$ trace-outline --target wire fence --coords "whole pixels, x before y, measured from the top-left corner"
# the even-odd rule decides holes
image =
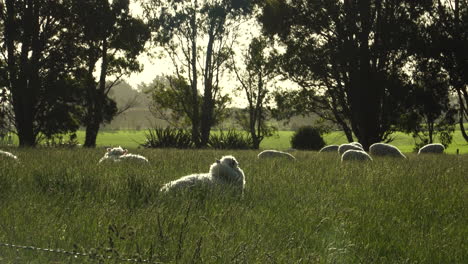
[[[20,250],[27,250],[36,251],[55,254],[60,254],[72,256],[77,257],[86,257],[100,259],[112,259],[124,262],[143,263],[158,263],[160,262],[155,262],[151,260],[138,258],[126,258],[114,255],[107,255],[91,253],[79,252],[75,250],[69,251],[62,249],[57,249],[43,248],[32,246],[28,246],[5,243],[0,242],[0,247],[4,247],[9,248]]]

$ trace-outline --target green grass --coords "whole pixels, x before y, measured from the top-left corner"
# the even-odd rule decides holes
[[[97,142],[97,146],[115,146],[120,145],[125,148],[136,148],[145,141],[145,136],[146,130],[137,131],[133,130],[122,130],[111,132],[106,131],[98,133]],[[262,149],[273,149],[286,150],[290,148],[290,139],[294,132],[292,131],[279,131],[276,135],[264,139],[259,147]],[[413,152],[414,146],[414,141],[411,136],[400,132],[393,134],[394,139],[391,143],[399,148],[402,152],[407,153]],[[468,145],[461,134],[460,130],[456,130],[453,136],[452,144],[446,149],[446,153],[454,154],[458,148],[461,153],[468,153]],[[324,139],[327,144],[340,144],[347,143],[346,137],[342,131],[328,133],[324,137]],[[85,131],[78,131],[77,133],[78,141],[82,144],[84,143],[85,135]],[[18,144],[16,137],[13,143]],[[215,130],[213,133],[217,133]]]
[[[145,140],[145,131],[120,131],[116,132],[101,132],[97,139],[97,146],[112,146],[120,144],[121,146],[129,148],[135,148]],[[261,149],[276,149],[285,150],[291,147],[290,143],[290,139],[294,132],[292,131],[279,131],[276,135],[264,139],[261,144]],[[414,142],[411,136],[397,131],[393,136],[395,140],[391,144],[397,146],[401,151],[406,153],[413,152]],[[458,130],[454,133],[454,137],[451,145],[446,150],[447,153],[455,153],[457,148],[462,153],[468,153],[468,145]],[[341,132],[332,132],[325,135],[324,137],[326,144],[342,144],[347,142],[345,135]],[[79,131],[77,135],[80,142],[84,142],[85,133],[83,131]]]
[[[6,243],[92,253],[89,257],[74,257],[63,254],[0,247],[0,263],[117,263],[117,261],[100,258],[101,254],[117,257],[139,257],[159,263],[468,263],[468,176],[468,155],[417,156],[409,153],[409,160],[376,159],[371,163],[340,164],[338,155],[298,151],[294,152],[298,162],[256,159],[257,151],[169,150],[132,149],[131,152],[145,155],[150,161],[150,165],[120,164],[99,167],[96,163],[103,154],[101,149],[6,149],[19,156],[20,164],[0,159],[0,243]],[[228,196],[224,192],[200,190],[172,195],[161,195],[158,190],[162,184],[193,172],[206,172],[213,161],[224,154],[232,154],[238,158],[247,180],[244,198]]]

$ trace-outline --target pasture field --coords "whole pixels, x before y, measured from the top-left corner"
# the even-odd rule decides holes
[[[100,131],[97,138],[97,147],[112,146],[116,146],[120,145],[125,148],[136,148],[145,141],[146,130],[121,130],[117,131]],[[271,137],[265,138],[262,142],[260,146],[261,149],[271,149],[286,150],[291,148],[290,139],[294,132],[295,131],[280,131]],[[394,140],[390,144],[397,146],[402,152],[407,153],[413,152],[414,146],[414,141],[410,135],[401,132],[393,133]],[[451,145],[446,149],[446,153],[454,154],[458,148],[461,153],[468,154],[468,145],[462,136],[460,131],[456,130],[453,135],[453,139]],[[340,131],[336,131],[324,135],[325,144],[340,144],[347,143],[344,133]],[[84,131],[81,130],[77,132],[78,143],[82,144],[84,143],[85,135]],[[19,142],[15,136],[12,141],[16,146]],[[217,133],[217,131],[213,131],[212,133]]]
[[[114,146],[119,143],[122,147],[135,148],[139,146],[139,144],[145,141],[145,130],[140,131],[126,130],[115,132],[100,132],[97,141],[97,146]],[[285,150],[291,148],[290,139],[294,132],[295,131],[279,131],[276,135],[264,139],[261,144],[261,149],[274,149]],[[408,153],[413,152],[414,145],[414,141],[411,136],[400,132],[393,134],[394,140],[391,144],[395,145],[403,152]],[[456,153],[456,149],[460,149],[460,153],[468,153],[468,145],[462,136],[459,130],[455,130],[454,137],[451,145],[447,148],[446,153]],[[345,133],[337,131],[339,132],[332,132],[324,135],[324,139],[327,144],[339,144],[348,143],[344,134]],[[79,131],[77,134],[79,142],[83,143],[85,135],[84,131]]]
[[[338,155],[299,151],[293,152],[298,161],[272,160],[256,160],[257,151],[172,150],[130,149],[132,153],[142,154],[151,161],[148,165],[118,163],[110,165],[96,165],[103,154],[102,149],[34,149],[2,148],[16,154],[22,162],[0,159],[0,263],[120,263],[121,259],[131,258],[150,261],[144,263],[468,263],[468,155],[435,155],[419,156],[408,153],[408,161],[388,158],[375,158],[373,162],[341,164]],[[238,197],[222,191],[196,188],[186,192],[162,194],[157,190],[165,183],[191,173],[208,171],[209,166],[215,159],[232,153],[238,160],[245,173],[247,182],[244,197]],[[86,253],[88,256],[75,256],[61,253],[8,247],[4,243]]]

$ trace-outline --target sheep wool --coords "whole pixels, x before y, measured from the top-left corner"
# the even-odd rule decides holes
[[[107,161],[119,162],[124,161],[130,161],[130,160],[148,163],[148,159],[143,156],[136,154],[130,154],[127,149],[123,149],[120,145],[119,147],[111,148],[107,148],[107,152],[105,154],[99,161],[99,163],[101,163]]]
[[[445,147],[442,144],[438,143],[431,143],[433,144],[428,144],[419,149],[418,154],[441,154],[445,151]]]
[[[352,149],[355,150],[363,150],[362,147],[360,147],[354,144],[349,143],[347,144],[343,144],[339,146],[338,151],[341,156],[345,151]]]
[[[245,176],[243,171],[238,167],[239,163],[237,161],[234,156],[228,155],[230,156],[224,156],[219,160],[212,164],[208,173],[191,174],[174,181],[172,181],[164,185],[160,190],[162,192],[167,192],[173,190],[187,188],[192,187],[197,185],[206,184],[227,186],[231,186],[243,193],[245,186]]]
[[[352,143],[348,143],[359,147],[362,149],[363,149],[363,147],[361,143],[357,142],[350,142]]]
[[[338,145],[330,145],[326,146],[319,150],[319,153],[326,152],[337,152],[339,147]]]
[[[385,156],[398,158],[402,158],[406,159],[406,156],[396,147],[392,145],[384,143],[375,143],[370,146],[369,151],[370,155],[373,156]]]
[[[290,160],[296,160],[296,158],[291,154],[286,152],[274,150],[264,150],[258,154],[258,158],[260,159],[269,158],[286,158]]]
[[[0,150],[0,158],[4,158],[3,157],[10,159],[18,160],[17,156],[13,155],[12,153]]]
[[[342,154],[341,158],[341,162],[350,161],[372,161],[372,158],[365,152],[363,150],[349,149]]]

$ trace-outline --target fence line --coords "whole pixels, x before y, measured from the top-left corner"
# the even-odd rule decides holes
[[[151,261],[146,259],[130,258],[123,258],[110,255],[105,256],[105,255],[96,255],[88,253],[73,251],[68,251],[61,249],[55,249],[43,248],[32,246],[17,245],[13,244],[5,243],[0,242],[0,247],[3,247],[19,249],[36,251],[40,251],[48,253],[52,253],[63,254],[69,255],[77,257],[90,257],[95,256],[100,258],[111,259],[116,259],[122,261],[128,262],[143,263],[151,263],[149,262]],[[150,262],[152,263],[156,263],[158,262]]]

